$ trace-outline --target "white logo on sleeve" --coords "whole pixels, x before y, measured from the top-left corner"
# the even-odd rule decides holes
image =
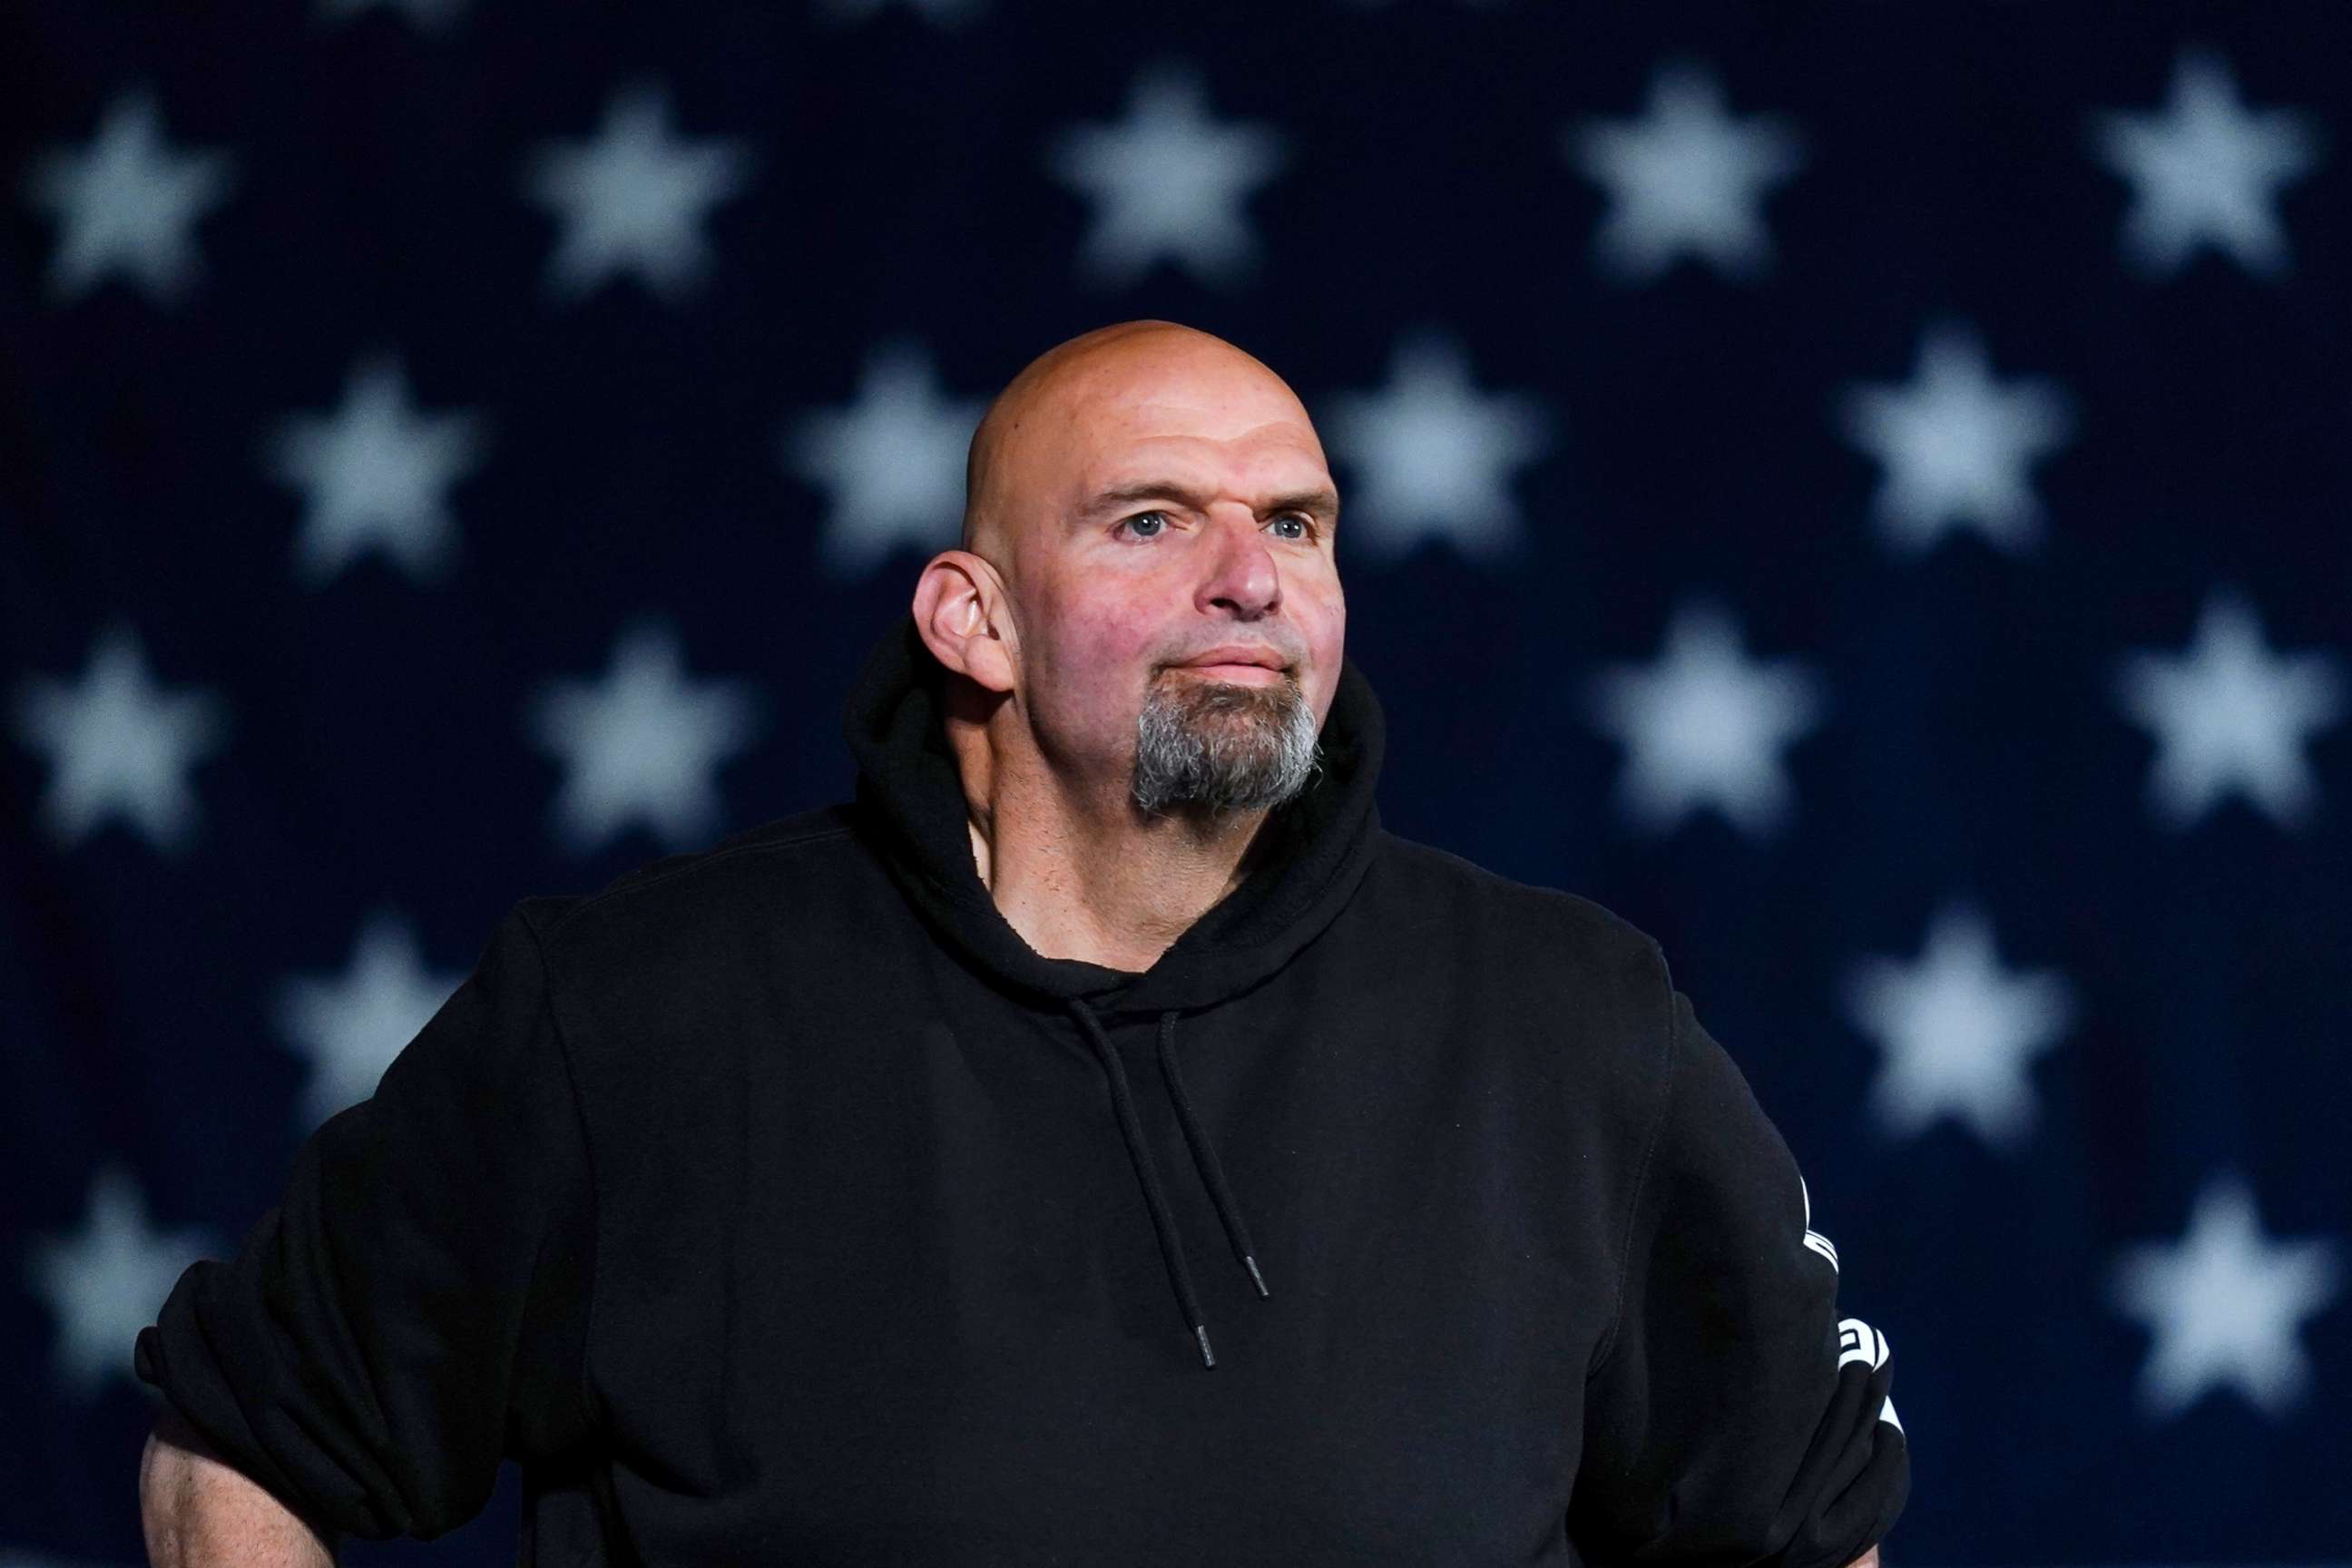
[[[1841,1371],[1849,1363],[1861,1363],[1874,1372],[1885,1365],[1891,1352],[1891,1348],[1885,1335],[1862,1320],[1850,1318],[1839,1322],[1840,1353],[1838,1367]],[[1877,1420],[1893,1425],[1899,1432],[1904,1429],[1889,1396],[1883,1399]]]
[[[1848,1364],[1859,1363],[1874,1373],[1886,1364],[1892,1351],[1885,1335],[1859,1318],[1848,1318],[1839,1321],[1839,1357],[1836,1369],[1841,1373]],[[1803,1204],[1805,1226],[1801,1244],[1828,1260],[1834,1270],[1839,1268],[1836,1248],[1827,1238],[1811,1228],[1810,1194],[1801,1175],[1800,1187]],[[1884,1397],[1876,1420],[1891,1425],[1899,1432],[1904,1429],[1890,1397]]]
[[[1802,1238],[1802,1244],[1828,1260],[1834,1270],[1838,1268],[1838,1256],[1834,1245],[1825,1237],[1810,1227],[1810,1194],[1801,1175],[1800,1179],[1801,1194],[1804,1206],[1805,1228]]]
[[[1891,1350],[1884,1335],[1861,1320],[1850,1318],[1839,1322],[1841,1353],[1838,1363],[1840,1370],[1852,1362],[1862,1362],[1874,1370],[1885,1363]]]

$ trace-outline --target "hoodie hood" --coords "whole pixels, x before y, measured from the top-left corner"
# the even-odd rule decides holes
[[[1360,669],[1345,658],[1319,743],[1321,768],[1305,792],[1273,814],[1263,832],[1271,837],[1258,863],[1241,886],[1205,913],[1141,975],[1035,952],[998,910],[973,862],[963,788],[943,728],[945,670],[924,646],[911,615],[903,616],[870,654],[844,711],[844,731],[857,765],[856,801],[862,826],[909,900],[947,942],[1006,989],[1058,1010],[1069,997],[1086,998],[1097,1013],[1188,1010],[1212,1005],[1271,975],[1328,926],[1352,896],[1370,864],[1380,826],[1374,795],[1385,738],[1381,710]]]
[[[926,922],[969,962],[1029,1004],[1067,1011],[1096,1054],[1180,1310],[1208,1369],[1215,1359],[1170,1200],[1137,1111],[1129,1076],[1101,1019],[1107,1015],[1157,1013],[1159,1064],[1189,1152],[1237,1260],[1263,1300],[1272,1294],[1212,1141],[1185,1092],[1177,1051],[1177,1024],[1183,1012],[1214,1005],[1271,976],[1328,926],[1356,891],[1370,862],[1379,827],[1374,795],[1384,734],[1381,712],[1361,671],[1345,660],[1318,744],[1320,767],[1306,790],[1267,818],[1264,852],[1242,885],[1197,921],[1141,974],[1038,954],[1003,918],[979,877],[969,836],[967,802],[942,724],[947,673],[922,642],[911,615],[903,616],[869,657],[846,704],[844,732],[857,763],[856,816],[860,831]]]

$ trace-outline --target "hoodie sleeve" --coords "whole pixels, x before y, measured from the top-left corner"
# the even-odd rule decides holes
[[[1588,1380],[1583,1458],[1570,1505],[1569,1531],[1588,1561],[1769,1563],[1784,1568],[1842,1568],[1879,1541],[1902,1508],[1909,1489],[1906,1442],[1887,1394],[1893,1371],[1885,1338],[1861,1320],[1838,1316],[1836,1249],[1810,1228],[1810,1204],[1792,1157],[1733,1062],[1697,1023],[1688,999],[1670,985],[1664,1098],[1630,1216],[1616,1321]]]
[[[233,1258],[192,1263],[133,1346],[135,1375],[156,1389],[230,1463],[317,1527],[366,1539],[435,1538],[476,1517],[490,1499],[502,1458],[562,1451],[587,1432],[582,1373],[594,1234],[585,1136],[550,1007],[538,933],[527,908],[518,903],[499,923],[471,973],[384,1071],[373,1096],[325,1120],[298,1148],[282,1201],[250,1227]]]

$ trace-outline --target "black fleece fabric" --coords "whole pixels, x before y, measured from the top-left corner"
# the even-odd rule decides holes
[[[1495,1564],[1634,1562],[1840,1568],[1887,1531],[1909,1485],[1885,1337],[1836,1306],[1837,1272],[1788,1149],[1643,931],[1582,896],[1515,882],[1381,829],[1374,802],[1384,731],[1361,670],[1345,665],[1311,788],[1268,821],[1268,854],[1144,973],[1040,956],[1004,921],[975,872],[960,784],[940,725],[941,670],[903,618],[873,651],[846,707],[856,797],[648,864],[592,895],[523,898],[498,923],[469,977],[385,1071],[373,1097],[330,1118],[299,1145],[284,1194],[226,1259],[193,1264],[135,1343],[135,1368],[229,1461],[323,1529],[363,1538],[438,1537],[482,1510],[506,1458],[521,1466],[523,1564]]]

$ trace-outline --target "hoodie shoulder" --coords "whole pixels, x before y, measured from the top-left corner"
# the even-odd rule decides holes
[[[1553,961],[1596,962],[1612,968],[1629,967],[1656,980],[1665,980],[1665,963],[1660,944],[1640,927],[1591,898],[1564,889],[1512,879],[1458,855],[1381,829],[1378,863],[1397,899],[1447,911],[1453,921],[1471,921],[1520,932],[1509,948],[1516,956],[1528,942],[1547,949]]]
[[[778,887],[820,889],[852,863],[863,868],[866,857],[853,849],[849,807],[837,803],[778,818],[729,836],[706,848],[661,857],[620,875],[593,894],[526,899],[552,969],[571,976],[614,975],[668,954],[703,958],[773,923],[778,915]]]
[[[581,902],[587,906],[633,894],[656,883],[702,872],[722,862],[745,856],[771,855],[846,835],[852,830],[846,805],[831,805],[775,819],[727,837],[707,848],[665,856],[625,872]]]
[[[1674,1030],[1673,981],[1661,946],[1649,933],[1594,900],[1564,889],[1517,881],[1452,853],[1383,831],[1364,914],[1377,925],[1362,938],[1419,987],[1453,997],[1467,1016],[1529,1022],[1549,1059],[1569,1065],[1596,1139],[1640,1141],[1656,1122],[1667,1084]]]

